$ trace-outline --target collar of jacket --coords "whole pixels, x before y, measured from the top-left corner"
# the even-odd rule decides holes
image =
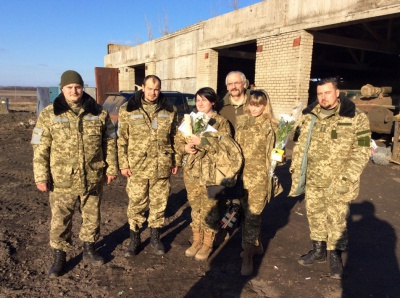
[[[339,115],[343,117],[353,118],[355,115],[356,107],[354,103],[345,96],[341,94],[340,97],[340,104]],[[308,114],[312,114],[313,109],[319,104],[318,101],[317,101],[305,108],[302,112],[303,115]]]
[[[230,95],[229,92],[227,92],[223,99],[223,106],[233,105],[232,104],[230,99]],[[251,91],[250,89],[246,89],[245,96],[245,102],[244,100],[243,105],[246,104],[246,103],[250,97],[250,93]]]
[[[84,92],[83,91],[82,102],[82,107],[85,111],[86,112],[92,114],[96,116],[100,114],[102,109],[99,109],[99,106],[93,98],[88,94]],[[58,97],[54,100],[53,107],[54,114],[57,116],[62,114],[66,112],[71,109],[67,102],[63,93],[60,93]]]
[[[128,101],[128,103],[126,108],[127,112],[131,112],[138,109],[142,108],[142,102],[141,100],[144,94],[142,90],[138,90]],[[163,110],[163,109],[169,112],[173,112],[174,110],[173,106],[167,98],[160,92],[159,96],[157,100],[157,104],[156,111]]]

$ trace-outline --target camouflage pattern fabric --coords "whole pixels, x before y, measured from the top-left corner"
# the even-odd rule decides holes
[[[326,239],[311,239],[328,241],[328,251],[339,247],[343,248],[343,244],[333,244],[338,239],[342,239],[336,234],[340,233],[345,234],[344,228],[346,219],[343,215],[348,213],[348,203],[357,198],[359,192],[360,176],[369,159],[370,153],[370,135],[369,122],[367,116],[356,108],[353,102],[343,98],[334,114],[325,118],[320,116],[320,105],[314,105],[305,109],[300,124],[300,130],[298,138],[294,146],[290,171],[292,175],[292,186],[289,196],[299,195],[295,192],[298,187],[300,172],[306,170],[306,201],[309,197],[312,202],[306,203],[308,213],[314,218],[318,217],[315,213],[322,212],[319,216],[327,218],[322,224],[315,220],[310,221],[311,235],[318,234],[320,238],[323,230]],[[308,152],[304,152],[312,113],[318,117],[312,130],[311,140]],[[302,154],[308,154],[308,163],[306,169],[301,169]],[[321,226],[326,223],[335,223],[338,227]],[[323,200],[320,193],[321,189],[325,189]],[[329,229],[335,231],[328,234]],[[332,241],[329,236],[335,237]]]
[[[242,169],[243,158],[240,146],[238,144],[232,137],[218,132],[206,132],[201,135],[201,144],[195,147],[199,150],[192,158],[186,162],[185,166],[191,170],[193,177],[197,177],[199,184],[208,186],[217,185],[221,185],[230,187],[235,185],[241,169]]]
[[[261,214],[266,204],[270,198],[271,190],[270,181],[271,181],[269,172],[271,163],[271,154],[275,141],[275,131],[276,127],[268,120],[262,117],[255,117],[245,114],[237,118],[236,139],[242,149],[244,157],[243,182],[246,196],[240,199],[243,211],[244,218],[242,236],[245,243],[253,244],[257,246],[260,244],[258,240],[261,230]]]
[[[52,214],[50,234],[50,246],[54,249],[58,249],[64,251],[70,251],[72,242],[71,239],[72,219],[76,203],[79,199],[80,205],[80,209],[82,216],[82,223],[79,234],[79,238],[84,242],[94,242],[98,240],[100,231],[100,211],[101,199],[99,195],[86,194],[78,196],[71,194],[60,193],[54,192],[50,192],[50,205]]]
[[[80,109],[77,115],[72,110],[68,110],[58,115],[54,113],[53,105],[47,106],[40,114],[32,135],[31,143],[34,149],[33,166],[35,183],[50,183],[55,192],[78,195],[96,190],[103,181],[104,174],[113,175],[118,175],[116,148],[116,137],[115,130],[107,111],[96,103],[96,107],[100,112],[97,116]]]
[[[218,200],[208,198],[206,186],[200,182],[198,172],[193,177],[193,167],[188,167],[184,166],[184,182],[187,193],[187,197],[191,207],[191,216],[192,218],[191,227],[204,229],[208,232],[212,231],[216,233],[218,231],[220,216],[218,208]],[[175,144],[177,159],[177,165],[182,166],[182,162],[183,158],[187,158],[186,163],[187,164],[201,163],[201,159],[196,159],[196,154],[186,154],[184,150],[185,143],[185,136],[179,130],[175,138]],[[230,129],[228,121],[223,117],[214,112],[211,117],[209,124],[217,130],[220,135],[230,135]]]
[[[191,217],[192,219],[191,226],[195,228],[200,228],[205,230],[208,232],[217,232],[219,227],[220,217],[218,206],[218,200],[208,198],[206,187],[205,185],[200,185],[197,177],[192,177],[190,169],[184,166],[184,180],[185,186],[187,193],[187,197],[191,207]]]
[[[336,196],[331,196],[332,190],[328,188],[320,187],[308,187],[306,194],[306,204],[307,216],[310,228],[310,239],[317,241],[323,241],[327,242],[327,250],[334,250],[336,249],[345,251],[348,243],[346,225],[346,221],[349,211],[349,203],[341,200]]]
[[[140,228],[142,228],[143,224],[146,220],[145,213],[148,208],[149,210],[149,214],[147,219],[149,228],[161,228],[164,224],[164,216],[168,198],[170,191],[170,182],[168,178],[160,179],[142,179],[139,177],[131,176],[128,180],[126,189],[129,199],[127,211],[128,220],[131,230],[138,232]]]
[[[175,137],[174,144],[175,142],[176,162],[177,166],[182,166],[182,162],[185,157],[187,163],[191,163],[197,157],[192,154],[187,154],[184,149],[186,143],[184,134],[180,131],[178,131]],[[230,128],[227,119],[221,116],[214,111],[210,118],[209,125],[216,129],[220,135],[226,135],[230,136]]]
[[[173,140],[176,132],[177,124],[177,115],[175,109],[170,112],[164,109],[158,109],[158,105],[154,104],[147,104],[142,100],[142,105],[137,109],[128,112],[127,108],[129,101],[121,107],[119,112],[118,147],[118,154],[119,166],[121,170],[129,168],[133,174],[128,180],[126,189],[129,197],[129,202],[127,213],[130,229],[137,232],[146,219],[144,213],[149,205],[149,215],[148,219],[149,227],[156,228],[162,227],[164,223],[164,214],[170,190],[170,185],[169,178],[171,174],[171,169],[175,164],[175,156],[173,146]]]
[[[69,250],[71,241],[71,225],[76,201],[80,199],[82,215],[82,224],[79,237],[82,241],[95,242],[99,236],[100,208],[100,197],[105,174],[117,176],[116,133],[107,111],[99,105],[88,94],[84,93],[81,102],[81,106],[68,104],[62,94],[57,97],[53,104],[42,110],[32,134],[34,179],[36,183],[47,183],[50,188],[50,204],[52,214],[50,236],[50,246],[55,249]]]
[[[173,139],[176,133],[177,123],[177,117],[176,112],[169,112],[165,110],[155,110],[156,105],[144,104],[142,108],[128,112],[126,108],[128,103],[121,106],[119,113],[118,132],[118,160],[120,169],[130,169],[133,175],[143,179],[166,178],[170,177],[171,173],[171,167],[175,165],[175,156],[173,146]]]

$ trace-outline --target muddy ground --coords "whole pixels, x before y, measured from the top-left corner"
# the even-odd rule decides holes
[[[182,181],[182,172],[172,178],[172,189],[166,213],[166,224],[161,232],[168,251],[163,257],[153,254],[148,238],[148,229],[142,233],[144,248],[133,260],[126,260],[123,255],[128,243],[129,230],[126,217],[127,200],[124,177],[119,177],[111,186],[105,187],[102,208],[101,237],[97,245],[98,251],[106,257],[106,264],[99,268],[93,268],[82,260],[82,244],[77,237],[80,224],[79,212],[74,217],[74,250],[68,253],[67,271],[61,278],[49,280],[47,273],[52,261],[52,256],[48,243],[50,212],[47,194],[41,193],[35,188],[32,171],[32,150],[29,143],[33,126],[29,124],[29,119],[35,119],[35,113],[19,111],[0,116],[0,297],[400,297],[400,275],[399,270],[400,248],[398,238],[400,231],[400,166],[392,163],[386,166],[369,163],[362,176],[362,188],[358,198],[351,206],[351,215],[349,219],[349,249],[345,256],[345,273],[341,282],[328,277],[328,264],[317,264],[311,267],[303,267],[297,264],[298,257],[310,249],[309,234],[303,198],[286,198],[290,180],[288,173],[288,163],[277,170],[285,189],[284,193],[272,200],[263,213],[262,241],[265,248],[265,254],[255,259],[255,274],[250,277],[240,277],[240,230],[214,252],[209,262],[199,262],[184,256],[190,234],[190,211]]]

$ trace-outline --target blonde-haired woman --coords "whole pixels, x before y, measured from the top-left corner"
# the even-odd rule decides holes
[[[270,101],[268,94],[263,90],[254,90],[250,92],[250,98],[246,104],[245,109],[245,114],[238,117],[235,139],[240,145],[242,149],[244,157],[243,182],[246,195],[240,200],[243,209],[242,236],[243,251],[241,255],[243,256],[241,272],[242,275],[251,275],[253,272],[253,255],[263,253],[263,248],[260,241],[261,223],[261,214],[266,204],[269,200],[271,191],[269,170],[271,163],[271,154],[275,141],[275,133],[277,126],[277,121],[274,119]]]

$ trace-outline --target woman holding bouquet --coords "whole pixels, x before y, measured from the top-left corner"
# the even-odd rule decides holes
[[[270,180],[271,153],[273,149],[275,141],[275,133],[277,126],[277,122],[273,117],[271,105],[268,94],[263,90],[255,90],[250,92],[250,98],[245,107],[245,113],[237,118],[237,125],[235,137],[242,149],[244,157],[243,182],[246,195],[240,200],[243,211],[244,222],[242,220],[242,243],[244,250],[241,254],[243,258],[241,272],[242,275],[251,275],[253,271],[253,255],[263,253],[263,248],[259,239],[261,230],[261,214],[266,204],[270,200],[271,186]]]
[[[207,124],[204,119],[202,124],[194,123],[193,128],[195,130],[191,136],[185,135],[182,131],[178,131],[175,138],[176,161],[178,166],[183,166],[184,174],[184,181],[187,192],[187,197],[192,209],[191,214],[192,220],[191,224],[193,235],[193,241],[191,246],[185,251],[185,255],[189,257],[195,257],[196,260],[206,260],[210,255],[212,250],[214,237],[219,227],[219,223],[218,200],[213,200],[208,198],[206,186],[201,184],[201,163],[209,152],[203,149],[201,144],[202,138],[201,134],[208,125],[212,126],[220,135],[230,135],[230,127],[228,121],[214,110],[218,97],[214,90],[208,87],[205,87],[198,90],[195,95],[196,101],[196,110],[208,116],[200,118],[205,119],[209,119]],[[197,127],[201,127],[200,131]]]

